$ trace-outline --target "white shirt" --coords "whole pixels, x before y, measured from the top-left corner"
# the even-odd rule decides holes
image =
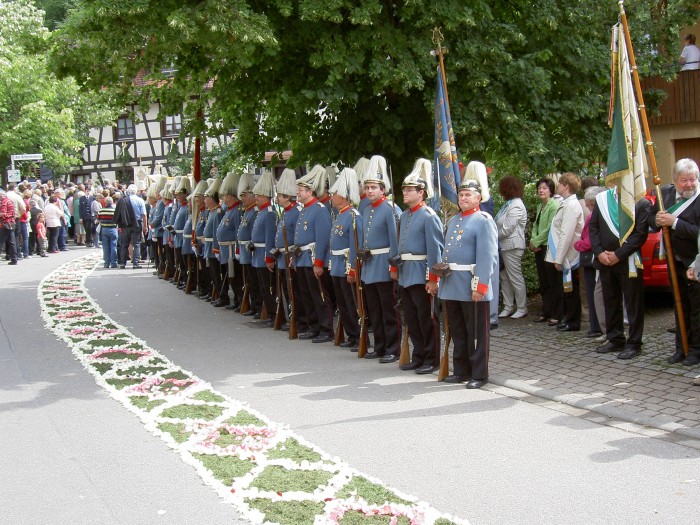
[[[690,70],[695,70],[700,69],[700,49],[695,45],[686,45],[683,49],[681,54],[681,58],[686,60],[685,61],[681,71]]]

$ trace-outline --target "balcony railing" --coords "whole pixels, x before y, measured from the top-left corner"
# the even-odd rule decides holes
[[[700,70],[680,71],[675,81],[669,82],[660,77],[649,77],[640,79],[642,90],[657,89],[667,92],[667,97],[660,107],[660,115],[653,116],[649,115],[649,124],[653,126],[700,122]]]

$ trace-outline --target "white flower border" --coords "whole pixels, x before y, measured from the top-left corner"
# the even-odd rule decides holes
[[[100,386],[139,418],[147,430],[159,437],[178,453],[185,462],[193,466],[202,479],[252,523],[265,523],[264,514],[246,503],[245,499],[264,498],[273,501],[302,501],[321,502],[325,504],[323,514],[316,516],[314,525],[337,524],[346,512],[357,511],[370,515],[393,516],[389,523],[395,524],[401,516],[408,518],[412,525],[431,525],[441,518],[457,524],[469,525],[467,521],[442,513],[422,502],[354,469],[338,458],[329,455],[283,426],[270,421],[265,416],[249,406],[214,390],[210,384],[172,363],[164,356],[106,315],[88,293],[84,282],[101,259],[98,255],[92,254],[66,263],[44,278],[39,285],[38,294],[42,316],[48,329],[66,343],[73,353]],[[279,466],[289,470],[321,470],[334,474],[328,482],[311,493],[262,491],[249,485],[269,466]],[[372,505],[353,494],[348,499],[336,499],[335,495],[355,476],[360,476],[391,491],[400,499],[411,502],[411,505],[391,503]],[[256,465],[250,472],[233,480],[232,487],[222,483],[193,454],[232,456],[253,461]],[[249,433],[240,446],[221,447],[211,443],[211,438],[220,428],[232,426],[224,423],[243,409],[265,423],[267,427],[239,426],[238,431],[245,434],[247,428],[264,435],[252,437]],[[320,454],[321,460],[313,463],[269,458],[265,453],[290,438]],[[181,404],[217,406],[222,409],[221,415],[212,420],[166,418],[161,415],[166,409]],[[142,385],[124,386],[120,389],[106,381],[110,379],[126,379],[118,372],[141,365],[159,368],[155,372],[142,375]],[[185,387],[176,392],[140,391],[139,386],[156,385],[164,381],[163,376],[175,372],[183,374],[191,379],[168,381]],[[161,423],[182,423],[191,436],[179,444],[172,435],[158,428]],[[130,402],[130,396],[145,396],[150,401],[162,401],[160,405],[146,411]],[[103,356],[111,350],[143,355],[133,359],[114,360]],[[193,397],[201,392],[207,392],[223,398],[222,402],[203,401]],[[113,347],[105,346],[96,347],[91,344],[103,338],[120,342]],[[97,363],[111,363],[110,371],[99,372]],[[78,310],[68,310],[74,304]],[[75,317],[70,312],[80,312]]]

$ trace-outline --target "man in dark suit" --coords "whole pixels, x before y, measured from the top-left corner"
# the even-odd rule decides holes
[[[664,226],[669,227],[673,259],[667,262],[675,265],[688,340],[688,355],[684,356],[677,309],[675,313],[676,327],[675,352],[667,361],[672,364],[680,362],[687,367],[700,363],[700,282],[687,279],[686,271],[698,254],[698,234],[700,222],[700,198],[698,198],[698,181],[699,171],[696,162],[691,159],[681,159],[675,165],[673,171],[673,184],[662,188],[662,195],[665,211],[658,211],[658,204],[654,209],[656,214],[650,216],[649,225],[657,231]]]
[[[639,252],[648,235],[648,223],[651,205],[647,199],[643,198],[635,204],[635,221],[631,231],[624,242],[620,243],[620,232],[617,223],[619,204],[616,188],[595,195],[595,205],[589,223],[590,242],[595,256],[594,267],[599,270],[605,308],[606,334],[606,343],[597,347],[595,352],[606,353],[622,350],[618,355],[618,359],[630,359],[640,355],[644,325],[644,296],[641,258]],[[624,319],[622,303],[623,297],[629,323],[629,336],[625,340],[624,327]]]

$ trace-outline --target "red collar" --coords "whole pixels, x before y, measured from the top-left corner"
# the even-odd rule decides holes
[[[409,210],[411,211],[409,212],[413,213],[417,211],[421,208],[426,205],[424,201],[423,201]]]
[[[479,206],[478,206],[473,209],[469,210],[465,212],[461,212],[463,213],[461,214],[463,217],[468,216],[475,213],[480,210]]]
[[[386,196],[382,196],[381,198],[376,201],[376,202],[371,204],[373,208],[375,208],[382,204],[385,200],[386,202]]]
[[[270,201],[268,201],[262,206],[258,207],[258,211],[259,211],[263,210],[269,206],[270,206]]]
[[[326,195],[324,198],[320,199],[320,202],[324,204],[328,202],[330,199],[331,198],[330,195]]]
[[[304,205],[305,208],[313,205],[318,202],[318,200],[315,196],[313,199]]]
[[[366,199],[367,197],[366,198],[366,193],[362,193],[361,197],[359,198],[362,200]]]
[[[340,209],[338,213],[341,214],[345,212],[346,212],[352,208],[350,207],[352,206],[348,205]]]
[[[245,211],[246,212],[247,212],[256,206],[254,205],[256,204],[252,204],[246,208]]]
[[[234,204],[231,205],[228,209],[229,211],[239,206],[242,203],[238,200],[236,200]]]
[[[284,210],[285,212],[291,210],[294,206],[295,208],[296,203],[295,202],[291,202],[288,206],[284,208]]]

